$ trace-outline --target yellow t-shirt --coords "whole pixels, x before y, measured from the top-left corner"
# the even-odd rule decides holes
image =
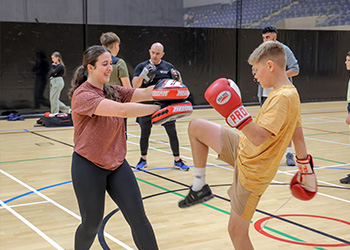
[[[254,122],[272,133],[272,136],[266,140],[261,146],[254,146],[245,136],[241,136],[238,148],[237,163],[239,170],[239,179],[244,188],[260,195],[265,191],[275,175],[279,166],[280,162],[293,135],[296,127],[301,127],[300,104],[300,99],[297,91],[293,84],[288,84],[275,89],[271,91],[263,106],[261,108]]]

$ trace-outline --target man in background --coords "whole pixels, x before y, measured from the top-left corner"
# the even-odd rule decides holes
[[[146,88],[157,83],[160,79],[173,79],[182,82],[182,79],[180,74],[171,63],[162,59],[165,54],[164,47],[161,43],[157,42],[152,44],[149,50],[150,59],[140,63],[136,67],[134,71],[134,76],[132,80],[133,87],[138,88]],[[148,166],[147,159],[147,154],[149,146],[149,139],[151,132],[152,124],[151,119],[151,115],[138,117],[136,121],[140,124],[141,130],[140,144],[141,156],[136,168],[139,169],[143,169]],[[189,167],[184,163],[180,156],[179,145],[176,128],[176,119],[162,124],[165,129],[169,139],[172,152],[173,152],[174,162],[173,167],[182,171],[188,171]],[[153,102],[143,102],[146,103],[155,103]]]
[[[290,48],[277,40],[277,36],[278,32],[276,28],[272,26],[267,26],[269,27],[265,27],[262,31],[262,38],[263,42],[270,41],[274,41],[278,43],[282,44],[286,52],[287,63],[286,66],[286,73],[290,81],[293,83],[292,78],[293,77],[298,75],[299,73],[299,67],[298,62]],[[272,89],[273,88],[263,89],[259,84],[258,94],[260,105],[262,106],[269,94],[269,93]],[[288,166],[295,166],[295,162],[294,157],[292,153],[292,144],[291,141],[286,150],[286,162]]]

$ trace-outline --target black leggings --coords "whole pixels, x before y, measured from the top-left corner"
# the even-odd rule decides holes
[[[141,155],[147,155],[148,150],[149,146],[149,139],[151,132],[152,125],[151,120],[151,116],[145,116],[143,117],[138,117],[136,121],[140,124],[141,130],[140,145]],[[180,155],[179,150],[179,143],[176,130],[175,121],[169,121],[171,122],[167,122],[162,125],[165,129],[168,136],[172,152],[175,157]]]
[[[82,219],[82,222],[76,230],[75,239],[75,250],[79,249],[85,250],[90,248],[101,225],[104,213],[105,197],[106,189],[110,196],[120,209],[124,217],[130,226],[135,244],[140,249],[151,250],[158,249],[155,237],[151,224],[146,216],[140,191],[134,175],[126,159],[119,168],[113,171],[103,169],[97,166],[85,158],[74,152],[72,160],[72,178],[74,190],[76,195]]]

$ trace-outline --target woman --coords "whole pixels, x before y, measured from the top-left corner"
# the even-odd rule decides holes
[[[72,160],[72,181],[82,218],[82,222],[77,229],[75,236],[75,249],[89,249],[92,244],[100,226],[104,215],[105,191],[108,192],[113,201],[117,204],[130,226],[136,246],[140,249],[158,249],[153,229],[145,213],[139,188],[134,175],[126,159],[126,143],[124,123],[123,118],[150,115],[161,108],[157,105],[149,105],[131,102],[138,102],[152,99],[151,95],[152,87],[145,89],[136,89],[113,85],[105,85],[109,80],[112,69],[111,55],[108,49],[101,46],[92,46],[85,51],[83,57],[83,65],[77,69],[72,80],[72,87],[69,94],[71,98],[72,115],[74,126],[74,141],[75,145]]]
[[[61,92],[64,87],[64,81],[63,77],[65,73],[65,67],[62,58],[61,54],[59,52],[55,52],[51,54],[52,64],[50,74],[50,102],[51,112],[52,114],[56,114],[60,112],[60,111],[64,113],[69,113],[70,112],[70,108],[63,103],[59,99]]]

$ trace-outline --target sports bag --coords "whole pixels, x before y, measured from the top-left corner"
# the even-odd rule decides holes
[[[71,114],[57,114],[57,115],[52,117],[48,117],[44,116],[37,120],[37,124],[47,127],[56,127],[69,126],[73,126],[73,122],[72,119]]]

